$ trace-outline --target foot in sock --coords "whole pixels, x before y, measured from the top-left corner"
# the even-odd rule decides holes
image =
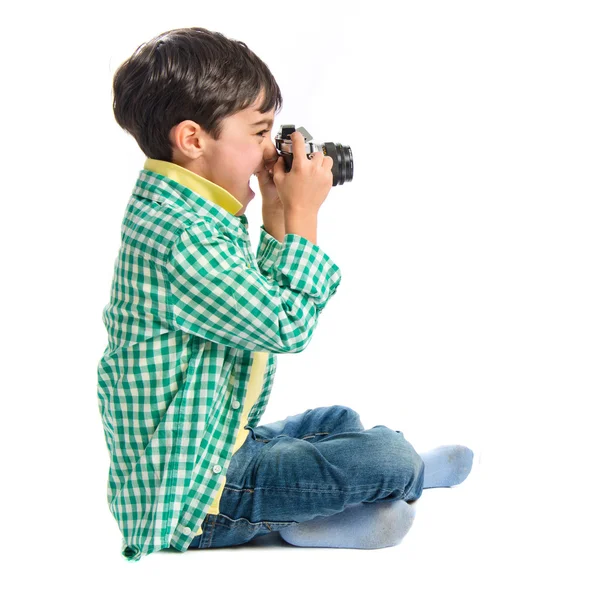
[[[287,527],[279,532],[281,537],[288,543],[298,546],[371,549],[397,545],[403,538],[411,527],[415,516],[415,508],[401,500],[351,504],[342,511],[333,515],[317,518]]]
[[[437,487],[449,487],[457,485],[463,482],[467,477],[471,471],[473,459],[473,451],[466,446],[456,445],[441,446],[425,453],[419,453],[425,464],[423,489]]]

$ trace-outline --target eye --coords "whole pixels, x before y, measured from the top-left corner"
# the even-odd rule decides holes
[[[263,132],[264,133],[267,133],[271,130],[263,130],[254,135],[258,135],[262,137]]]

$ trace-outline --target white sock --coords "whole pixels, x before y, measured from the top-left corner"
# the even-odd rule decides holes
[[[416,509],[402,500],[394,500],[350,505],[344,510],[333,515],[317,518],[284,528],[278,532],[286,542],[298,546],[372,549],[398,545],[413,524]]]

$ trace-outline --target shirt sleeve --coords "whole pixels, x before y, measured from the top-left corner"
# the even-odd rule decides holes
[[[282,245],[278,240],[267,232],[263,224],[260,228],[260,237],[257,252],[257,262],[261,273],[274,279],[273,269],[281,251]]]
[[[259,396],[250,411],[248,416],[247,425],[251,427],[256,427],[265,411],[270,398],[274,382],[277,366],[277,354],[269,354],[264,376],[262,389]]]
[[[173,326],[187,333],[233,348],[276,353],[293,353],[303,351],[308,344],[316,327],[318,317],[341,282],[341,270],[320,247],[300,235],[287,233],[272,267],[273,278],[267,277],[246,260],[242,250],[227,233],[204,221],[190,226],[183,231],[174,244],[166,262],[166,266]]]

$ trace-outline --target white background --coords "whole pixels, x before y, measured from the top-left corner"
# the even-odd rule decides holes
[[[252,597],[304,597],[529,598],[551,592],[579,599],[597,597],[598,484],[599,235],[600,23],[595,2],[474,1],[390,3],[376,0],[365,3],[130,2],[21,4],[3,22],[3,312],[4,320],[3,515],[4,580],[12,599],[57,591],[63,598]],[[96,397],[96,368],[108,340],[100,314],[107,303],[125,207],[145,158],[132,137],[118,127],[112,113],[112,77],[117,67],[142,43],[170,28],[202,26],[246,42],[269,66],[281,88],[285,103],[275,122],[304,125],[315,139],[351,145],[355,164],[354,181],[332,189],[319,214],[318,244],[342,270],[341,286],[326,308],[310,345],[300,354],[282,355],[264,424],[319,406],[344,403],[358,411],[366,428],[380,424],[402,431],[419,452],[444,444],[464,444],[476,451],[472,475],[458,487],[423,491],[414,525],[400,545],[379,550],[309,549],[260,539],[245,546],[187,553],[156,553],[130,564],[120,555],[121,535],[105,500],[108,459]],[[260,194],[247,209],[254,249],[261,221]]]

